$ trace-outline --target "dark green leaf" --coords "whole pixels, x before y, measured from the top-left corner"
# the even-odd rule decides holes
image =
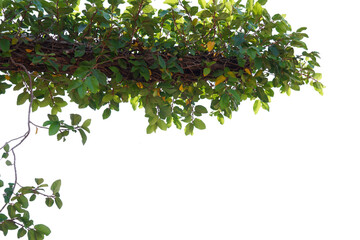
[[[162,69],[166,69],[166,63],[162,57],[160,56],[158,56],[159,64]]]
[[[223,94],[220,99],[220,109],[223,110],[224,110],[229,107],[230,101],[230,96],[227,94]]]
[[[54,200],[51,198],[46,198],[45,203],[48,207],[50,207],[54,204]]]
[[[86,134],[83,129],[78,129],[79,132],[81,136],[83,146],[85,144],[87,140],[87,138]]]
[[[10,220],[5,220],[3,223],[7,229],[12,230],[14,230],[18,228],[18,227],[15,223],[14,221]]]
[[[241,101],[241,98],[237,91],[233,89],[228,89],[228,91],[227,89],[228,93],[230,93],[237,102],[239,105]]]
[[[77,89],[77,91],[79,95],[80,98],[84,98],[87,92],[87,87],[85,83],[82,83]]]
[[[4,52],[8,52],[10,49],[10,41],[6,39],[0,39],[0,49]]]
[[[18,198],[18,202],[21,204],[23,208],[27,208],[29,206],[28,199],[23,195],[22,195]]]
[[[82,117],[78,114],[70,114],[71,124],[72,125],[78,125],[81,121]]]
[[[1,213],[0,214],[0,222],[1,222],[8,219],[9,218],[5,215]]]
[[[102,117],[104,119],[108,119],[106,118],[110,117],[111,113],[111,109],[110,108],[106,108],[103,112]]]
[[[261,101],[265,102],[269,102],[269,98],[265,92],[264,92],[263,88],[259,87],[256,88],[257,95]]]
[[[50,136],[54,135],[59,131],[60,127],[60,122],[55,122],[51,123],[51,124],[49,128],[49,134]]]
[[[207,108],[201,105],[197,105],[196,107],[195,105],[195,112],[203,114],[206,113],[208,113],[208,110],[206,109]]]
[[[4,147],[4,150],[7,152],[9,152],[10,148],[9,144],[7,142]]]
[[[34,194],[30,196],[32,197],[29,198],[29,201],[34,201],[36,199],[36,195]]]
[[[99,91],[99,82],[97,78],[95,76],[91,75],[92,76],[88,76],[85,81],[86,86],[87,86],[92,93],[95,93]]]
[[[269,47],[269,49],[273,56],[274,55],[276,57],[278,57],[280,53],[279,52],[275,45],[273,45]]]
[[[17,233],[17,237],[20,238],[26,235],[27,231],[23,228],[20,228]]]

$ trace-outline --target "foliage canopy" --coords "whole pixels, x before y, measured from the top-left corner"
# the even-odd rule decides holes
[[[152,6],[150,0],[128,0],[126,9],[121,7],[124,0],[87,0],[83,11],[79,10],[80,0],[1,0],[0,5],[0,69],[4,74],[0,75],[0,94],[5,94],[9,88],[20,92],[17,99],[19,105],[29,102],[28,132],[19,138],[10,141],[0,148],[4,151],[2,158],[7,159],[12,152],[14,161],[6,160],[9,166],[15,165],[15,149],[29,134],[31,125],[48,129],[50,135],[57,135],[58,140],[65,139],[70,132],[79,132],[84,144],[91,120],[87,119],[81,123],[81,115],[71,114],[71,123],[67,124],[56,116],[71,100],[81,108],[102,109],[104,120],[114,111],[119,111],[120,102],[130,102],[134,108],[143,107],[149,124],[146,130],[150,134],[158,129],[165,130],[173,124],[180,129],[184,123],[185,135],[192,135],[195,128],[202,130],[206,128],[205,123],[199,118],[204,114],[215,116],[222,125],[225,117],[231,118],[232,112],[237,110],[242,100],[254,100],[253,110],[256,114],[261,107],[269,112],[269,103],[274,94],[274,89],[279,88],[281,92],[290,95],[291,90],[298,91],[303,84],[310,84],[321,94],[324,87],[320,82],[321,74],[315,72],[319,52],[309,51],[303,39],[308,37],[305,26],[293,32],[290,25],[281,14],[270,15],[264,7],[267,0],[250,0],[246,2],[230,0],[198,0],[198,6],[185,0],[164,0],[169,8],[157,10]],[[51,232],[44,224],[34,225],[26,209],[28,205],[27,194],[31,194],[30,201],[35,200],[36,195],[45,195],[47,207],[56,204],[60,209],[62,205],[59,192],[61,182],[56,181],[51,185],[52,195],[46,195],[41,192],[45,186],[42,179],[35,179],[37,187],[22,187],[15,194],[16,180],[5,189],[5,204],[1,211],[7,206],[8,215],[0,213],[0,228],[6,236],[8,230],[18,229],[18,237],[28,235],[29,239],[42,239]],[[30,122],[30,112],[35,112],[38,108],[50,106],[51,111],[42,127]],[[11,147],[9,143],[19,139],[20,143]],[[210,107],[203,106],[204,99],[210,101]],[[0,188],[4,185],[0,179]]]

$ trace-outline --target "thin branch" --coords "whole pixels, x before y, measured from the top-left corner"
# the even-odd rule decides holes
[[[14,184],[12,192],[8,199],[10,199],[13,194],[17,184],[18,179],[17,175],[16,160],[15,149],[22,144],[29,135],[31,130],[31,125],[30,127],[31,119],[31,113],[33,101],[34,97],[32,87],[32,79],[30,74],[26,67],[22,64],[20,63],[16,63],[12,57],[10,57],[11,62],[15,65],[23,69],[24,71],[27,75],[29,79],[29,85],[28,83],[30,94],[30,101],[28,109],[27,120],[27,131],[21,136],[13,139],[7,142],[8,143],[15,140],[21,139],[19,143],[18,143],[13,147],[12,147],[10,151],[12,152],[14,159],[13,163],[14,169],[14,176],[15,174],[14,180]],[[2,212],[8,204],[6,202],[0,210],[0,212]]]

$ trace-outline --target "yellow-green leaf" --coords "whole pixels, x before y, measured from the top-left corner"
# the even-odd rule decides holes
[[[212,51],[215,45],[215,42],[211,41],[210,40],[207,44],[207,49],[209,52]]]
[[[254,113],[257,114],[261,107],[261,102],[258,98],[254,103],[253,108]]]
[[[216,86],[225,81],[226,79],[227,78],[223,75],[222,75],[218,77],[217,77],[215,82],[215,86]]]

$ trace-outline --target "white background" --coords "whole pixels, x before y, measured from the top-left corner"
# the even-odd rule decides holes
[[[32,184],[35,177],[44,177],[48,184],[61,177],[62,183],[61,195],[64,203],[63,209],[47,208],[42,200],[38,200],[31,209],[32,216],[36,223],[44,223],[52,229],[51,240],[77,239],[168,240],[262,240],[266,239],[287,240],[333,240],[337,239],[360,240],[360,168],[359,139],[360,133],[359,100],[360,78],[358,74],[359,64],[358,12],[360,5],[357,0],[330,1],[320,0],[287,1],[283,0],[269,0],[266,7],[271,14],[285,13],[294,30],[307,25],[310,38],[307,42],[309,49],[320,51],[323,77],[323,83],[327,86],[322,97],[309,86],[304,86],[300,92],[293,92],[290,98],[277,92],[271,103],[269,113],[261,109],[256,117],[252,111],[252,102],[242,103],[238,112],[222,126],[214,119],[205,119],[207,130],[196,131],[193,137],[185,137],[183,131],[173,129],[146,136],[147,121],[142,110],[133,112],[130,106],[125,104],[107,120],[101,120],[101,112],[80,111],[83,116],[92,118],[91,131],[87,144],[83,147],[79,136],[70,136],[65,143],[58,142],[44,130],[35,135],[34,131],[24,144],[17,150],[19,182],[25,185]],[[0,142],[19,136],[26,130],[26,106],[15,106],[17,93],[0,95]],[[48,111],[40,111],[33,115],[33,120],[41,125]],[[68,113],[79,111],[71,108],[61,116],[68,119]],[[14,232],[6,239],[17,239]],[[8,171],[2,162],[1,173]]]

